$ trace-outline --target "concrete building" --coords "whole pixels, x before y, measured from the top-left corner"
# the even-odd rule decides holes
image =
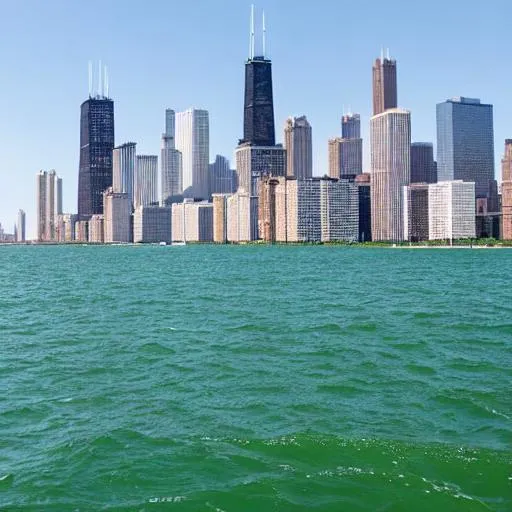
[[[320,205],[321,227],[321,240],[324,242],[341,241],[350,242],[357,242],[359,238],[359,195],[358,186],[351,180],[320,179]]]
[[[172,204],[172,242],[213,242],[213,204],[206,201],[196,202],[189,198],[186,198],[183,203],[176,203]]]
[[[425,183],[413,183],[403,187],[404,227],[405,240],[415,242],[428,240],[429,236],[429,199],[429,185]]]
[[[489,104],[482,104],[479,99],[457,97],[446,101],[437,105],[437,155],[438,181],[462,180],[475,183],[476,198],[489,198],[492,202],[497,200],[490,195],[495,186],[491,182],[495,181],[494,168],[494,141],[493,118],[493,106]]]
[[[75,223],[75,241],[84,243],[88,243],[89,239],[89,221],[83,220],[77,220]]]
[[[260,186],[258,205],[258,214],[259,236],[263,241],[273,243],[277,241],[277,233],[276,200],[276,189],[279,184],[279,179],[271,176],[266,176],[262,178]]]
[[[216,155],[215,162],[209,164],[209,195],[218,194],[231,194],[235,192],[237,188],[236,176],[236,172],[230,168],[230,163],[228,159],[221,155]]]
[[[389,109],[396,109],[398,104],[397,101],[397,74],[396,61],[389,58],[389,54],[386,58],[382,55],[380,59],[376,59],[373,68],[373,116],[379,115]]]
[[[345,114],[342,116],[341,125],[342,129],[341,131],[343,139],[350,139],[352,140],[361,138],[360,121],[360,114],[354,113],[356,114]]]
[[[289,117],[285,123],[284,134],[284,147],[286,151],[287,162],[286,167],[286,172],[287,176],[295,177],[299,179],[303,179],[312,177],[312,169],[313,165],[312,158],[312,128],[305,115],[300,117]]]
[[[104,214],[96,214],[91,216],[88,227],[88,239],[90,243],[104,243]]]
[[[154,205],[152,206],[140,206],[135,210],[133,223],[134,229],[134,234],[133,239],[134,243],[161,243],[159,242],[171,243],[172,239],[171,234],[171,207],[162,207]]]
[[[128,194],[133,210],[134,201],[136,154],[136,143],[132,142],[128,142],[126,143],[114,148],[112,157],[113,165],[113,191],[116,193],[124,193]]]
[[[231,194],[212,194],[213,214],[213,241],[216,243],[227,243],[227,201]]]
[[[79,219],[77,214],[62,214],[57,216],[57,241],[62,243],[66,242],[67,243],[75,241],[76,237],[75,232],[75,227],[76,223]]]
[[[355,182],[358,187],[359,205],[359,242],[367,242],[372,240],[371,225],[371,173],[363,173],[355,178]]]
[[[452,240],[468,238],[475,238],[476,234],[475,223],[475,184],[472,182],[464,182],[461,180],[453,181],[442,181],[435,184],[429,184],[428,196],[429,236],[429,240]]]
[[[241,191],[227,197],[227,238],[229,242],[236,243],[242,243],[252,241],[259,239],[258,220],[258,198],[243,191]]]
[[[134,192],[135,200],[135,208],[141,206],[158,205],[158,157],[155,155],[136,155],[135,180],[135,188]]]
[[[171,109],[166,109],[166,125],[165,132],[162,136],[161,151],[161,205],[169,205],[183,194],[183,184],[182,157],[181,152],[176,149],[175,142],[175,112]]]
[[[25,242],[26,240],[26,215],[24,211],[25,210],[20,209],[18,212],[17,222],[16,227],[16,241],[19,242]]]
[[[238,145],[235,151],[237,180],[238,182],[238,191],[247,193],[251,196],[256,196],[259,194],[258,185],[261,177],[265,175],[271,175],[275,177],[286,175],[286,151],[281,145],[273,146],[252,146],[249,144]]]
[[[433,144],[426,142],[416,142],[411,144],[411,172],[410,183],[437,183],[437,165],[434,160],[433,151]]]
[[[45,171],[41,171],[37,174],[36,185],[37,219],[37,241],[46,241],[46,204],[47,200],[46,196],[47,192],[47,181],[48,173]]]
[[[371,192],[372,214],[372,240],[379,241],[401,241],[405,239],[403,224],[403,195],[402,188],[410,183],[410,158],[411,134],[410,113],[402,109],[392,109],[371,117],[371,147],[372,179]]]
[[[501,188],[502,196],[502,238],[505,240],[512,240],[512,139],[507,139],[505,142],[505,149],[504,156],[502,160],[502,184]]]
[[[186,111],[177,113],[175,118],[176,134],[176,149],[181,152],[182,164],[182,185],[184,198],[208,199],[209,134],[209,115],[207,110],[188,109]]]
[[[38,231],[37,235],[39,241],[56,241],[57,237],[56,230],[57,216],[62,214],[62,180],[57,176],[55,170],[48,172],[44,171],[40,171],[37,176],[36,186],[37,204],[37,217]]]
[[[105,243],[126,243],[130,242],[132,238],[131,227],[131,206],[128,194],[122,193],[114,193],[111,186],[104,194],[104,239]]]
[[[328,140],[328,156],[329,168],[328,173],[330,178],[337,179],[353,179],[358,175],[362,173],[362,139],[346,139],[337,137]]]

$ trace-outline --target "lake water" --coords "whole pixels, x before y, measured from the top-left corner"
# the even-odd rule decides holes
[[[14,510],[261,511],[512,511],[512,250],[368,249],[321,246],[52,246],[0,247],[0,510]]]

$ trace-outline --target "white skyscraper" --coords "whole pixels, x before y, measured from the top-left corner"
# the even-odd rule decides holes
[[[158,157],[155,155],[137,155],[136,159],[135,176],[134,203],[136,208],[140,206],[146,206],[158,203]]]
[[[411,132],[410,113],[402,109],[390,109],[371,118],[371,151],[372,179],[371,193],[372,215],[372,239],[376,241],[401,241],[405,239],[403,220],[403,186],[408,185],[410,181],[410,158]]]
[[[129,142],[117,147],[113,149],[113,190],[117,193],[125,193],[129,196],[133,209],[134,197],[134,182],[136,159],[136,143]]]
[[[208,199],[208,177],[209,155],[209,116],[206,110],[189,109],[185,111],[177,113],[175,118],[176,132],[176,149],[181,152],[182,158],[182,179],[183,195],[188,198],[204,199]]]
[[[175,143],[175,112],[171,109],[166,109],[166,115],[165,132],[162,136],[161,151],[161,205],[165,205],[171,202],[173,197],[180,196],[183,192],[182,159],[181,152],[176,149]]]
[[[25,210],[20,209],[18,213],[17,223],[17,227],[16,231],[17,237],[16,241],[19,242],[24,242],[26,239],[26,215],[24,211]]]
[[[429,235],[429,240],[449,240],[467,238],[475,238],[476,234],[475,221],[475,182],[464,182],[461,180],[443,181],[433,184],[428,184],[428,201]]]
[[[56,228],[58,215],[62,214],[62,179],[58,177],[53,169],[49,173],[45,171],[40,171],[37,176],[37,221],[38,225],[37,232],[38,241],[57,241],[57,235]]]
[[[287,152],[287,176],[293,176],[299,178],[308,178],[312,177],[312,131],[311,127],[305,115],[300,117],[292,117],[288,118],[285,125],[284,134],[285,148]]]

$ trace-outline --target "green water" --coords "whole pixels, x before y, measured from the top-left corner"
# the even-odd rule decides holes
[[[336,247],[187,246],[183,247],[0,247],[0,510],[84,511],[95,510],[178,511],[512,511],[512,250],[460,250],[356,249]]]

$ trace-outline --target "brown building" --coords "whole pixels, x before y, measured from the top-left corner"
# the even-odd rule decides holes
[[[213,212],[213,241],[216,243],[227,243],[227,201],[231,194],[212,194]]]
[[[259,204],[259,210],[258,214],[259,222],[259,228],[260,238],[267,242],[276,242],[276,188],[279,183],[279,179],[269,176],[263,178],[260,185]]]
[[[373,115],[377,115],[389,109],[397,108],[397,83],[396,60],[391,60],[388,54],[387,58],[382,57],[376,60],[373,69]]]
[[[505,142],[505,152],[504,157],[502,160],[502,238],[505,240],[512,240],[512,139],[507,139]]]

